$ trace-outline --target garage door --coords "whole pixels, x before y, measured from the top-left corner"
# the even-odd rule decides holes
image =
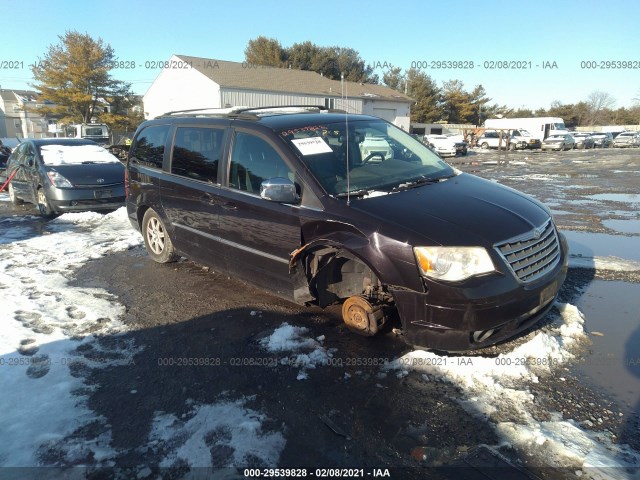
[[[373,111],[373,115],[388,121],[392,123],[396,120],[396,110],[392,109],[374,108]]]

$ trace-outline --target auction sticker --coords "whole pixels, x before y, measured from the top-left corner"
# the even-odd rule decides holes
[[[294,139],[290,141],[295,145],[302,155],[311,155],[325,153],[332,153],[333,151],[329,145],[325,142],[323,138],[319,137],[308,137],[310,138]]]

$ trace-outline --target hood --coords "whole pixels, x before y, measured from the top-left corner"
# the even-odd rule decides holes
[[[115,184],[122,184],[124,181],[124,166],[119,162],[115,163],[77,164],[46,166],[46,170],[51,171],[53,170],[58,172],[66,178],[75,186],[87,186],[104,187]]]
[[[525,233],[541,225],[551,217],[544,206],[529,196],[507,187],[464,173],[445,181],[387,195],[352,201],[351,207],[379,220],[380,233],[392,238],[415,245],[484,246],[490,248],[495,244]]]

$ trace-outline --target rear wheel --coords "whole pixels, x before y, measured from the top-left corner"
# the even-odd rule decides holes
[[[159,263],[168,263],[177,260],[178,256],[175,252],[174,247],[166,228],[163,222],[156,212],[152,209],[148,209],[144,216],[142,224],[142,232],[146,249],[153,260]]]
[[[22,199],[18,198],[15,193],[15,191],[12,184],[10,183],[8,187],[8,192],[10,200],[14,205],[19,205],[23,203]]]
[[[46,194],[43,188],[39,188],[37,192],[37,204],[40,214],[45,217],[50,217],[54,215],[54,211],[51,206],[46,196]]]
[[[481,145],[482,150],[483,149],[487,149],[489,148],[489,144],[487,142],[483,142]]]

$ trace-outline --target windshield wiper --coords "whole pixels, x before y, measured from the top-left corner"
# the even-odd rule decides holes
[[[444,180],[451,178],[455,176],[455,173],[450,175],[443,176],[432,178],[434,177],[423,177],[416,180],[401,183],[392,189],[393,192],[409,189],[418,187],[423,185],[437,183]]]
[[[336,198],[357,197],[361,197],[365,196],[369,194],[371,190],[367,189],[359,189],[361,190],[356,190],[348,192],[339,193],[335,195]]]

